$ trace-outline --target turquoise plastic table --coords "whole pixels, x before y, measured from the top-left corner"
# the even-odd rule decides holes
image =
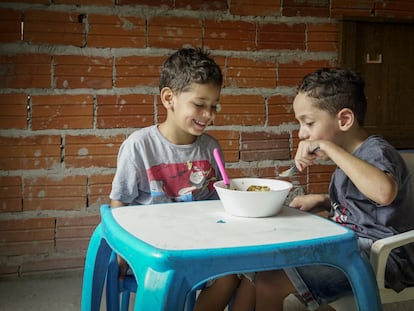
[[[169,311],[183,310],[187,296],[195,288],[208,279],[232,273],[268,270],[313,264],[325,264],[334,266],[342,270],[347,276],[351,283],[359,310],[368,311],[381,310],[380,300],[374,275],[370,263],[359,255],[356,237],[353,232],[326,219],[286,207],[277,216],[265,218],[245,218],[231,216],[225,212],[219,200],[167,204],[131,206],[112,209],[106,205],[101,207],[101,221],[92,236],[88,250],[85,265],[82,296],[82,311],[99,310],[101,297],[108,263],[112,249],[128,262],[139,284],[136,296],[134,310]]]

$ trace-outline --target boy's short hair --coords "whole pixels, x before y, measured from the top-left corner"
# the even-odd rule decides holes
[[[327,111],[334,115],[338,113],[341,109],[348,108],[352,110],[358,123],[363,126],[367,108],[367,102],[364,90],[365,82],[359,74],[349,69],[333,68],[323,68],[305,76],[298,88],[298,92],[306,93],[307,96],[313,99],[313,103],[319,108]]]
[[[166,87],[170,88],[174,91],[181,92],[185,91],[193,83],[203,84],[212,83],[218,87],[222,87],[223,79],[221,69],[211,57],[210,57],[208,52],[200,48],[183,48],[170,55],[164,62],[161,69],[159,89]]]

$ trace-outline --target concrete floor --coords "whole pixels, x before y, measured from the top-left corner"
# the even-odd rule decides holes
[[[82,287],[82,275],[78,273],[74,275],[53,276],[18,279],[4,280],[0,280],[0,311],[44,311],[48,310],[55,311],[79,311],[80,307]],[[389,305],[384,305],[384,311],[410,311],[414,310],[414,301]],[[285,305],[289,311],[305,311],[302,305],[293,297],[289,297]],[[100,309],[105,311],[105,306]],[[133,309],[131,304],[131,310]]]
[[[78,274],[73,276],[49,277],[41,278],[39,277],[31,278],[4,280],[0,281],[0,311],[45,311],[49,310],[54,311],[79,311],[81,298],[82,284],[82,276]]]

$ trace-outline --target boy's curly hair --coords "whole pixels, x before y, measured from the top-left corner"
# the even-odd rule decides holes
[[[298,92],[306,93],[307,96],[313,99],[313,103],[319,108],[327,111],[334,115],[338,113],[341,109],[348,108],[352,110],[357,120],[358,124],[363,125],[367,109],[367,100],[364,92],[365,82],[359,74],[349,69],[333,68],[323,68],[305,76],[298,88]]]
[[[186,91],[192,83],[204,84],[208,83],[212,83],[218,87],[222,87],[223,79],[221,69],[211,57],[210,57],[208,52],[200,48],[183,48],[170,55],[164,62],[161,69],[159,88],[160,90],[165,87],[169,87],[173,90],[179,92]]]

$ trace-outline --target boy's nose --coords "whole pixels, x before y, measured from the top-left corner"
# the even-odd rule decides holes
[[[214,108],[212,107],[205,107],[207,108],[203,109],[203,114],[205,117],[212,118],[215,116],[215,112],[216,113]]]
[[[299,139],[304,140],[302,139],[306,139],[309,136],[307,132],[301,127],[300,127],[298,135]]]

